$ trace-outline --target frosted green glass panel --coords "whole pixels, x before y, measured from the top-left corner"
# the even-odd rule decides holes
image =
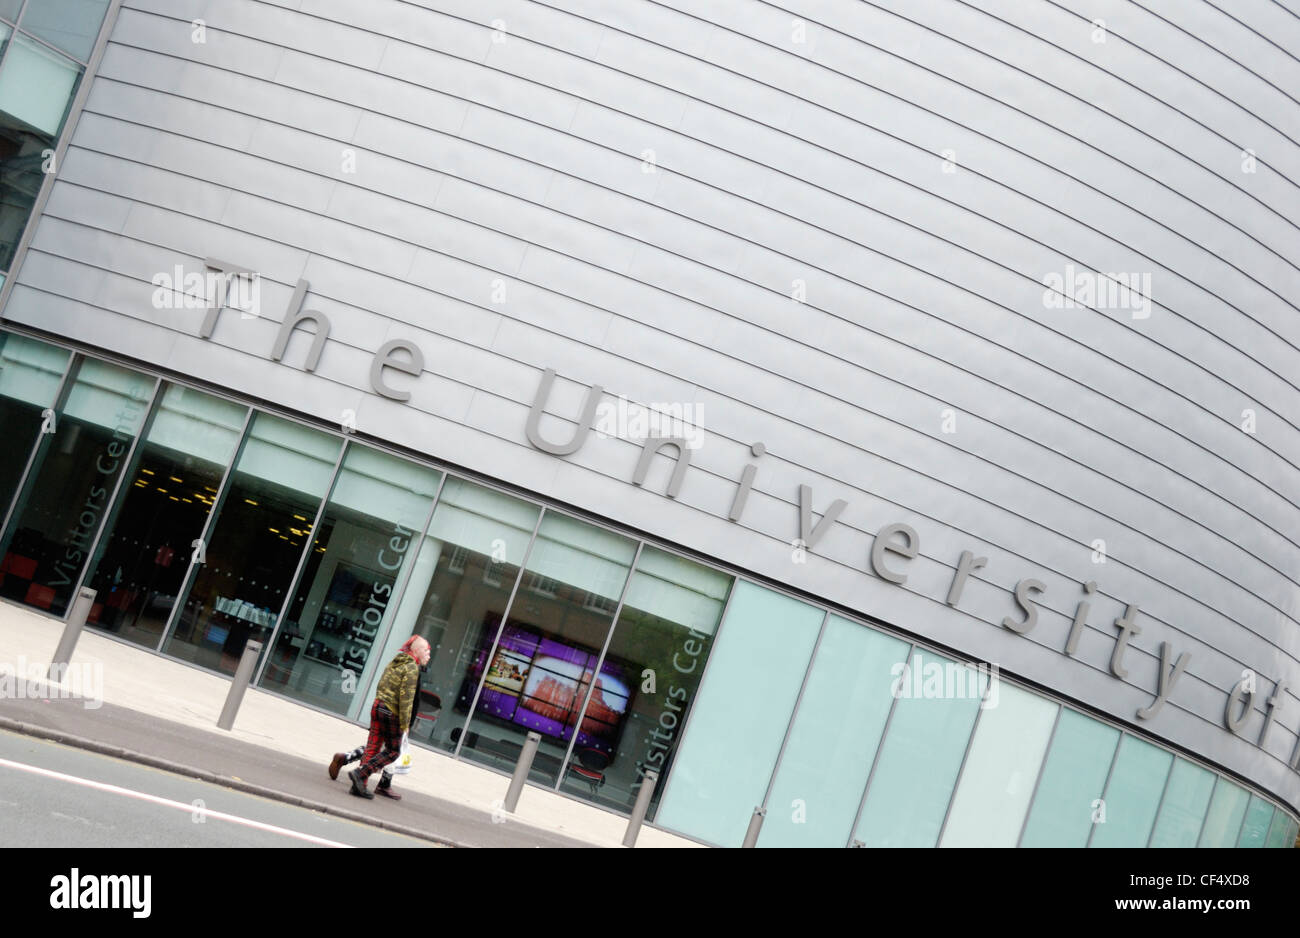
[[[740,846],[754,809],[762,804],[823,617],[822,611],[785,595],[742,581],[736,585],[728,612],[720,629],[699,694],[660,807],[657,821],[661,826],[722,846]]]
[[[303,425],[267,414],[259,414],[252,425],[237,467],[239,472],[309,496],[317,501],[328,488],[341,445],[341,440]]]
[[[900,676],[896,691],[899,696],[869,788],[855,838],[869,847],[931,847],[936,843],[988,679],[985,673],[928,652],[915,652],[908,669]]]
[[[42,407],[48,407],[52,404],[60,382],[67,366],[70,353],[66,350],[23,336],[0,333],[0,396]]]
[[[1237,846],[1244,848],[1258,848],[1264,846],[1266,836],[1273,814],[1273,806],[1261,797],[1252,795],[1238,841]]]
[[[1083,847],[1087,843],[1106,783],[1107,775],[1121,735],[1117,729],[1069,709],[1064,709],[1059,718],[1021,842],[1024,847]]]
[[[68,351],[17,335],[0,333],[0,427],[4,428],[7,445],[0,449],[0,520],[14,498],[23,473],[44,422],[43,411],[52,405],[70,355]]]
[[[40,132],[57,137],[80,74],[80,68],[76,64],[18,34],[13,39],[0,73],[0,109]]]
[[[1126,734],[1122,740],[1104,797],[1105,820],[1096,825],[1089,847],[1145,847],[1149,839],[1166,781],[1172,766],[1173,756],[1170,752]]]
[[[85,61],[90,58],[109,0],[31,0],[23,14],[21,28],[80,60]]]
[[[1208,770],[1180,758],[1175,762],[1162,803],[1156,825],[1150,843],[1150,847],[1193,847],[1197,844],[1213,790],[1216,775]]]
[[[843,847],[847,842],[892,701],[891,687],[908,655],[909,644],[858,624],[831,616],[817,653],[770,799],[758,846],[800,846]]]
[[[1272,823],[1265,841],[1265,847],[1272,848],[1293,847],[1295,839],[1293,835],[1288,841],[1287,836],[1290,830],[1291,820],[1281,809],[1275,809]]]
[[[940,843],[941,846],[1014,847],[1019,838],[1034,787],[1047,747],[1059,705],[1022,689],[997,681],[991,689],[962,772]]]
[[[1234,847],[1251,796],[1246,790],[1222,777],[1218,777],[1199,841],[1199,847]]]
[[[163,394],[148,433],[148,442],[153,446],[167,449],[222,466],[228,465],[236,450],[248,408],[233,402],[177,385],[168,385]]]

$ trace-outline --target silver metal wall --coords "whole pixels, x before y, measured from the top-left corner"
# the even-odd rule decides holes
[[[1300,316],[1299,187],[1300,10],[1272,0],[1033,0],[779,0],[566,1],[125,0],[3,317],[338,422],[354,410],[357,428],[582,507],[897,625],[1050,687],[1205,756],[1300,807],[1300,775],[1288,767],[1300,727]],[[665,498],[669,461],[660,456],[643,489],[630,484],[640,445],[592,435],[575,455],[555,458],[529,445],[523,428],[545,367],[560,373],[548,410],[573,418],[589,383],[636,401],[692,403],[707,434],[677,499]],[[261,272],[263,317],[223,314],[210,341],[197,338],[203,311],[154,308],[155,274],[200,270],[210,256]],[[1043,283],[1070,269],[1151,275],[1149,317],[1126,309],[1052,308]],[[315,374],[300,371],[310,337],[298,334],[282,364],[269,360],[279,321],[298,278],[311,281],[306,306],[329,315],[334,327]],[[368,374],[374,350],[398,337],[421,346],[426,367],[405,404],[371,394]],[[895,586],[870,572],[873,533],[897,520],[919,531],[920,556],[889,561],[909,578]],[[850,504],[806,558],[797,552],[800,485],[811,485],[816,516],[837,498]],[[1191,657],[1166,706],[1149,722],[1134,717],[1154,697],[1162,642]],[[1046,585],[1037,627],[1021,637],[999,623],[1018,612],[1010,590],[1030,576]],[[1241,735],[1223,727],[1228,691],[1251,668],[1260,687]],[[1109,671],[1117,618],[1131,602],[1142,608],[1122,681]],[[1099,586],[1076,658],[1061,653],[1084,580]],[[989,557],[953,609],[944,600],[960,553]],[[726,519],[744,465],[758,463],[754,493],[739,524]],[[1255,744],[1277,679],[1291,682],[1262,749]],[[573,426],[548,416],[543,433],[563,439]]]

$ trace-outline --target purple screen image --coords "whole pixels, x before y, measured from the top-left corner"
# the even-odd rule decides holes
[[[506,625],[496,649],[477,709],[481,712],[566,741],[573,735],[579,710],[586,694],[598,653],[529,632],[514,625]],[[577,745],[611,750],[631,696],[627,667],[608,659],[603,664],[578,736]],[[475,670],[480,670],[488,652],[485,647]]]
[[[509,624],[503,631],[485,681],[478,708],[482,712],[507,720],[514,719],[519,700],[519,696],[530,670],[530,664],[537,651],[537,636]],[[481,653],[478,669],[482,668],[482,658],[489,654],[490,646]]]

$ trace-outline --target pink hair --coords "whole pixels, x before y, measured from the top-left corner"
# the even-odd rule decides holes
[[[416,641],[426,641],[423,636],[417,634],[412,636],[405,641],[400,648],[398,652],[404,652],[416,660],[417,656],[413,651],[413,646]]]

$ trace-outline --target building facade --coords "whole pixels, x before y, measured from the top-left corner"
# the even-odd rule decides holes
[[[529,731],[543,737],[531,781],[622,813],[652,783],[651,823],[710,844],[777,846],[1127,845],[1292,846],[1300,807],[1300,384],[1295,197],[1300,150],[1288,133],[1300,17],[1263,1],[1228,12],[1204,0],[1066,2],[604,2],[335,0],[29,0],[1,5],[0,111],[15,145],[4,163],[7,278],[0,296],[0,404],[10,445],[0,453],[0,597],[65,617],[80,586],[96,590],[92,627],[199,667],[231,674],[247,640],[262,642],[258,687],[361,721],[379,669],[413,631],[435,646],[425,683],[444,711],[412,732],[417,742],[507,772]]]

